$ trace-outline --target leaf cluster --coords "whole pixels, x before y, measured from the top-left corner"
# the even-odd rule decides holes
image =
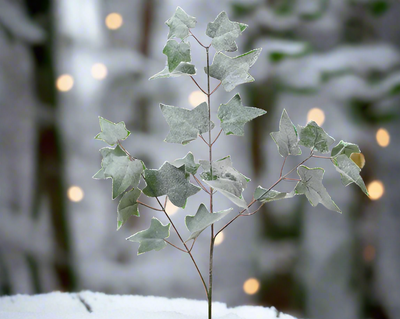
[[[200,160],[196,162],[194,155],[189,151],[185,157],[165,162],[159,169],[148,169],[141,160],[134,157],[122,146],[122,142],[131,135],[123,122],[115,123],[99,117],[101,131],[95,138],[113,146],[100,149],[102,157],[101,169],[93,176],[97,179],[112,179],[112,199],[121,196],[117,210],[117,230],[132,216],[140,217],[139,206],[144,206],[164,213],[169,220],[169,224],[163,225],[159,219],[153,217],[149,228],[130,236],[128,240],[139,243],[138,254],[162,249],[171,243],[167,240],[172,226],[182,243],[184,249],[177,248],[191,254],[186,242],[195,240],[204,230],[231,213],[232,207],[216,213],[201,203],[194,215],[186,215],[185,222],[189,234],[185,242],[166,211],[167,199],[177,207],[185,208],[189,197],[201,191],[205,191],[212,197],[215,192],[221,195],[243,210],[222,228],[219,232],[240,216],[244,216],[251,206],[258,202],[261,206],[268,202],[291,198],[298,195],[305,195],[313,207],[320,203],[330,210],[341,212],[329,195],[322,183],[324,172],[322,168],[310,168],[302,164],[312,157],[318,157],[330,160],[340,174],[342,183],[346,186],[354,182],[368,195],[365,185],[360,175],[360,169],[352,159],[352,154],[361,152],[357,145],[341,141],[330,150],[334,140],[316,123],[312,121],[305,126],[294,126],[285,109],[281,117],[278,131],[270,134],[285,162],[288,156],[298,156],[302,154],[301,146],[311,149],[309,156],[293,169],[283,174],[284,163],[278,180],[271,188],[257,187],[250,204],[244,199],[243,192],[251,180],[235,169],[230,156],[226,156],[218,160]],[[196,18],[190,16],[179,6],[172,17],[165,22],[169,28],[168,39],[163,51],[167,58],[165,68],[149,79],[189,76],[196,82],[193,77],[196,73],[196,68],[191,62],[191,46],[187,39],[190,35],[206,50],[208,59],[210,47],[216,50],[212,64],[204,67],[205,75],[220,80],[220,84],[228,93],[238,85],[255,80],[248,72],[260,55],[262,49],[256,49],[234,57],[228,56],[222,52],[237,52],[236,40],[248,26],[238,22],[231,22],[225,12],[220,13],[214,21],[207,25],[206,35],[212,39],[209,46],[204,45],[194,36],[191,30],[196,24]],[[244,136],[246,123],[266,113],[264,110],[243,105],[240,95],[236,93],[229,101],[220,105],[217,114],[219,120],[217,124],[211,121],[210,104],[205,102],[192,109],[160,104],[161,111],[170,129],[165,142],[186,145],[200,136],[210,149],[221,134]],[[274,189],[281,181],[292,179],[287,176],[296,170],[299,177],[293,190],[287,194]],[[202,135],[208,133],[211,140],[211,132],[219,123],[220,131],[214,141],[206,141]],[[156,207],[138,200],[143,195],[156,200]],[[209,100],[219,85],[212,92],[203,90]],[[315,153],[326,154],[330,152],[330,156],[320,156]],[[164,204],[160,201],[161,196],[165,196]]]

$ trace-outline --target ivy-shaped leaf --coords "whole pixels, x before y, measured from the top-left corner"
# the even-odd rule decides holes
[[[99,179],[112,178],[112,198],[114,199],[124,192],[129,187],[137,187],[142,173],[144,169],[144,164],[139,160],[131,160],[121,148],[118,146],[114,149],[108,148],[104,148],[100,150],[103,157],[102,163],[102,167],[92,178]]]
[[[197,22],[195,17],[189,16],[182,8],[178,6],[173,16],[165,22],[170,29],[168,36],[168,39],[175,37],[182,39],[182,40],[189,36],[189,29],[194,28]]]
[[[126,153],[118,146],[114,148],[105,147],[105,148],[100,149],[100,152],[102,156],[102,162],[101,164],[102,168],[91,178],[98,179],[105,179],[107,178],[104,173],[105,169],[104,169],[108,164],[112,162],[113,157],[109,157],[112,152],[113,156],[120,156],[125,157]]]
[[[198,209],[194,217],[189,215],[185,217],[185,223],[188,229],[192,233],[186,241],[197,238],[203,230],[221,219],[231,212],[232,208],[223,211],[211,213],[208,211],[204,204],[201,204]]]
[[[345,142],[342,140],[332,149],[331,154],[331,156],[334,157],[344,154],[348,157],[350,158],[351,154],[354,153],[360,153],[360,149],[359,149],[358,145],[351,143]]]
[[[167,195],[170,201],[176,206],[184,208],[186,204],[187,198],[197,193],[201,189],[188,181],[184,165],[178,168],[167,162],[165,162],[160,169],[146,169],[144,172],[144,178],[147,184],[146,188],[142,190],[144,194],[150,197],[159,197],[157,196]]]
[[[177,168],[183,166],[181,165],[185,165],[185,168],[186,174],[191,174],[195,175],[200,165],[195,163],[194,155],[190,152],[183,158],[174,160],[174,161],[170,163]]]
[[[344,154],[333,157],[332,161],[336,169],[341,175],[342,184],[346,186],[352,183],[357,184],[366,195],[369,196],[365,185],[360,175],[361,169],[346,155],[348,154]]]
[[[328,153],[330,145],[334,142],[334,138],[330,137],[316,122],[312,121],[307,124],[307,126],[303,127],[299,125],[298,127],[300,140],[299,144],[309,148],[314,149],[321,153]]]
[[[167,64],[165,68],[160,72],[151,77],[150,80],[161,78],[177,77],[183,75],[192,75],[196,74],[196,69],[194,65],[187,62],[191,62],[190,48],[190,44],[184,41],[179,43],[174,40],[168,40],[165,47],[164,46],[163,52],[167,57]]]
[[[238,50],[235,40],[248,26],[245,24],[230,21],[227,14],[225,12],[221,12],[217,17],[214,22],[210,22],[207,26],[206,35],[212,38],[212,45],[217,51],[224,51],[233,52]]]
[[[281,117],[279,127],[279,131],[270,133],[272,138],[276,144],[278,148],[279,152],[281,156],[286,157],[289,155],[301,155],[301,150],[298,144],[298,134],[296,129],[289,117],[285,109],[284,109]]]
[[[99,116],[99,121],[101,129],[100,133],[96,135],[95,139],[102,140],[112,146],[116,144],[120,141],[125,140],[131,133],[127,130],[124,122],[114,123],[104,118]]]
[[[128,219],[128,218],[132,216],[136,216],[139,217],[140,215],[139,213],[137,200],[141,194],[141,190],[137,188],[134,188],[123,195],[118,205],[117,210],[117,230],[119,230],[125,223]]]
[[[191,62],[190,47],[190,43],[185,42],[183,41],[179,43],[177,41],[173,40],[168,40],[165,47],[164,46],[163,52],[167,57],[168,67],[170,72],[171,72],[182,62]]]
[[[238,206],[243,208],[247,208],[247,204],[242,195],[243,190],[245,189],[250,179],[245,176],[233,168],[230,156],[224,158],[219,160],[212,163],[212,175],[211,173],[209,161],[201,160],[199,161],[204,171],[201,175],[201,177],[205,183],[225,196]]]
[[[165,142],[174,143],[180,143],[184,145],[196,139],[198,135],[209,131],[208,107],[206,102],[203,102],[195,108],[193,110],[160,104],[161,110],[170,128],[170,131],[165,140]],[[214,123],[211,121],[211,129],[214,129]]]
[[[220,120],[222,129],[226,135],[231,135],[244,136],[244,125],[255,118],[265,114],[266,112],[264,110],[252,107],[247,107],[243,106],[240,95],[236,94],[227,104],[221,104],[218,110],[218,117]]]
[[[154,250],[158,251],[162,249],[167,245],[164,239],[169,237],[170,233],[169,228],[170,230],[170,223],[164,226],[157,218],[153,217],[151,221],[151,225],[148,229],[141,231],[127,238],[127,240],[134,242],[138,242],[140,244],[138,250],[138,255]]]
[[[210,76],[217,79],[221,81],[224,88],[227,92],[231,91],[237,86],[244,83],[253,82],[254,79],[248,72],[250,68],[256,61],[262,49],[258,48],[250,51],[244,54],[232,58],[226,55],[219,51],[215,56],[212,64],[209,68],[209,72]],[[205,67],[205,71],[207,74],[207,67]]]
[[[268,191],[268,190],[260,186],[258,186],[254,193],[254,199],[260,202],[267,202],[290,198],[294,197],[296,194],[293,192],[290,193],[280,192],[273,190],[272,189]]]
[[[295,195],[299,195],[304,194],[307,198],[312,206],[316,206],[320,203],[329,209],[341,213],[341,211],[333,201],[326,190],[322,183],[324,173],[324,169],[320,168],[309,168],[303,165],[298,168],[297,172],[301,179],[297,184],[294,190]]]

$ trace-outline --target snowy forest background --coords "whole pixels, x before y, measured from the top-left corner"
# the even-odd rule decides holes
[[[262,211],[251,218],[243,218],[224,231],[224,239],[215,251],[215,299],[231,306],[246,304],[271,306],[299,317],[334,319],[393,319],[400,318],[400,200],[398,194],[400,131],[400,2],[371,0],[200,0],[196,1],[156,0],[0,0],[0,295],[23,293],[32,294],[53,291],[78,291],[86,289],[115,294],[133,294],[204,299],[204,291],[187,255],[170,248],[136,257],[137,245],[123,239],[148,226],[151,217],[143,208],[141,215],[116,232],[116,202],[111,200],[111,182],[92,180],[92,176],[100,167],[99,148],[105,146],[92,138],[99,132],[98,115],[116,122],[125,121],[133,136],[124,144],[131,153],[145,161],[147,167],[157,168],[166,160],[175,160],[192,150],[197,159],[207,157],[205,146],[197,141],[184,146],[163,143],[168,128],[158,107],[159,102],[189,108],[196,98],[197,87],[186,77],[148,82],[148,78],[163,68],[165,57],[162,53],[168,30],[164,23],[179,6],[198,20],[194,34],[206,44],[205,27],[224,9],[232,20],[247,23],[249,27],[238,41],[239,53],[258,47],[263,48],[260,58],[250,72],[257,81],[240,87],[244,105],[267,109],[267,115],[247,125],[245,137],[222,137],[215,149],[215,159],[231,154],[235,167],[253,180],[246,194],[248,200],[257,185],[269,186],[278,178],[282,161],[269,134],[277,129],[282,108],[286,108],[293,122],[304,125],[311,109],[317,108],[325,114],[323,128],[335,138],[359,144],[367,162],[361,173],[367,185],[379,180],[384,187],[383,195],[375,200],[365,197],[356,186],[342,187],[339,176],[327,164],[324,183],[332,198],[343,211],[342,215],[329,211],[320,205],[314,208],[302,197],[263,206]],[[196,43],[192,41],[192,53],[200,84],[205,83],[203,50],[196,50]],[[188,207],[173,214],[179,228],[184,229],[183,219],[205,198],[189,199]],[[206,272],[208,239],[199,237],[194,253]],[[248,295],[241,289],[247,278],[256,278],[261,285],[256,294]],[[213,96],[214,108],[234,96],[220,89]],[[383,128],[390,136],[389,144],[376,140],[377,131]],[[230,203],[219,197],[216,209],[230,207]]]

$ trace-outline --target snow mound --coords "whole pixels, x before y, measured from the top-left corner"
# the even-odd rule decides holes
[[[56,292],[32,296],[24,295],[9,296],[0,298],[0,318],[15,319],[87,319],[109,319],[114,318],[125,319],[203,319],[207,318],[207,302],[203,301],[183,299],[172,299],[151,296],[111,295],[87,291],[77,293],[66,293]],[[213,318],[218,319],[276,319],[278,313],[275,308],[270,308],[251,306],[244,306],[233,308],[229,308],[223,303],[214,302],[213,307]],[[279,319],[296,319],[289,315],[279,314]]]

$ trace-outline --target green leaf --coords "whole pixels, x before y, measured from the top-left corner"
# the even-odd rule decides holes
[[[168,39],[175,37],[182,39],[182,40],[189,36],[189,28],[194,28],[197,22],[195,17],[189,16],[183,9],[178,6],[173,16],[165,22],[170,29],[168,35]]]
[[[332,161],[336,169],[341,175],[342,183],[346,186],[354,182],[354,183],[358,185],[364,193],[368,196],[368,192],[364,183],[360,175],[361,170],[346,154],[342,154],[332,159]]]
[[[131,160],[119,146],[114,149],[108,148],[104,148],[100,150],[103,157],[102,164],[102,169],[92,177],[97,179],[112,178],[112,198],[114,199],[124,192],[129,187],[137,187],[144,168],[143,163],[139,160]]]
[[[105,169],[104,169],[108,164],[112,162],[112,157],[110,157],[111,152],[114,156],[120,156],[124,157],[127,156],[125,152],[118,146],[114,148],[111,148],[107,147],[100,149],[100,152],[102,156],[102,162],[101,164],[102,168],[91,178],[98,179],[105,179],[107,178],[104,173]]]
[[[124,140],[130,135],[130,131],[127,130],[124,122],[114,123],[110,121],[99,116],[99,121],[101,129],[100,133],[96,135],[95,139],[102,140],[112,146],[116,144],[120,141]]]
[[[122,226],[127,221],[129,217],[134,216],[140,217],[137,200],[141,194],[141,190],[137,188],[134,188],[123,195],[118,205],[117,210],[117,230],[119,230]]]
[[[233,52],[238,50],[235,40],[247,27],[247,24],[241,24],[237,22],[233,22],[229,20],[228,16],[225,12],[221,12],[217,17],[214,22],[210,22],[207,26],[206,35],[213,39],[211,43],[218,53],[218,51],[224,51]]]
[[[183,41],[179,43],[175,40],[168,40],[165,47],[164,46],[163,52],[167,57],[168,67],[170,72],[171,72],[176,69],[181,62],[191,62],[190,47],[190,43]]]
[[[309,168],[303,165],[298,168],[297,172],[301,179],[297,184],[294,190],[295,194],[304,194],[307,198],[312,206],[316,206],[320,203],[329,209],[341,213],[341,211],[333,201],[326,190],[322,183],[324,173],[324,169],[320,168]]]
[[[212,64],[209,68],[209,72],[210,76],[217,79],[222,81],[222,85],[227,92],[231,91],[237,86],[244,83],[253,82],[254,79],[248,72],[250,68],[256,61],[262,49],[261,48],[255,49],[239,56],[232,58],[226,55],[219,51],[215,56]],[[207,74],[207,67],[205,67],[205,71]]]
[[[354,153],[360,153],[360,149],[359,149],[358,145],[352,143],[344,142],[342,139],[331,151],[331,156],[333,157],[338,156],[344,154],[348,157],[350,158],[351,154]]]
[[[176,206],[184,208],[186,204],[187,198],[197,193],[200,189],[200,188],[190,183],[187,177],[184,165],[178,168],[167,162],[165,162],[160,169],[146,169],[144,172],[144,178],[147,184],[146,188],[142,190],[144,194],[150,197],[156,197],[164,195],[167,195],[170,201]]]
[[[244,107],[242,104],[241,98],[239,94],[237,94],[226,104],[221,104],[218,110],[218,117],[220,120],[222,129],[226,135],[232,135],[244,136],[244,125],[248,122],[255,118],[265,114],[266,112],[264,110],[252,107]]]
[[[185,168],[186,174],[191,174],[195,175],[200,165],[195,163],[194,155],[190,152],[183,158],[174,160],[175,161],[171,162],[172,165],[178,168],[182,166],[183,165],[185,165]]]
[[[280,192],[273,190],[272,189],[268,191],[268,190],[260,186],[258,186],[254,193],[254,199],[260,202],[267,202],[284,199],[287,198],[291,198],[297,195],[293,192],[290,193]]]
[[[170,131],[165,140],[165,142],[174,143],[180,143],[184,145],[196,139],[198,135],[209,131],[208,107],[206,102],[203,102],[195,108],[193,110],[160,104],[161,110],[170,128]],[[214,129],[214,123],[211,121],[211,129]]]
[[[151,225],[148,229],[141,231],[127,238],[127,240],[134,242],[138,242],[139,244],[138,255],[154,250],[158,251],[162,249],[167,245],[164,239],[169,237],[170,233],[169,228],[170,230],[170,223],[164,226],[157,218],[153,217],[151,221]]]
[[[210,165],[209,161],[201,160],[199,161],[204,171],[201,176],[204,182],[214,189],[218,191],[229,199],[235,204],[240,207],[245,208],[247,207],[247,203],[243,198],[242,193],[250,179],[245,176],[233,168],[230,156],[224,158],[219,160],[212,163],[212,175],[210,169]]]
[[[330,145],[334,142],[334,138],[330,137],[316,122],[312,121],[307,124],[307,126],[303,127],[299,125],[298,127],[300,139],[299,144],[309,148],[314,149],[321,153],[328,153]]]
[[[185,223],[188,229],[192,233],[186,241],[197,238],[203,230],[221,219],[231,212],[232,208],[223,211],[211,213],[208,211],[204,204],[201,204],[198,209],[194,217],[189,215],[185,217]]]
[[[296,129],[288,115],[285,109],[284,109],[281,116],[279,127],[279,131],[270,133],[272,138],[276,144],[279,152],[281,156],[286,157],[289,155],[301,155],[301,150],[297,143],[299,143],[298,138],[298,134]]]

